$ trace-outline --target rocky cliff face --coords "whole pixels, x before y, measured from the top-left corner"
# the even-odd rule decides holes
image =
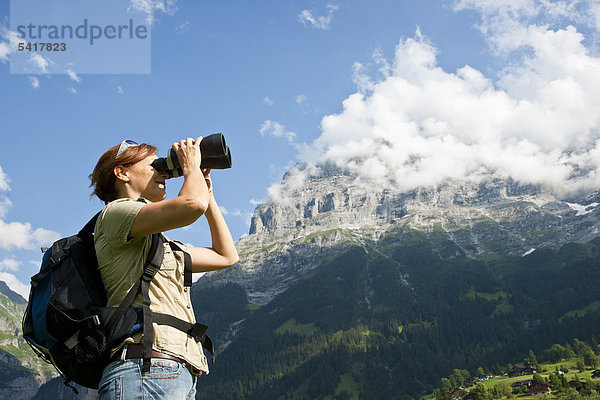
[[[21,321],[26,305],[25,300],[20,296],[9,289],[4,283],[0,282],[0,307],[0,399],[8,398],[16,400],[23,399],[30,399],[37,391],[40,384],[56,374],[52,372],[51,367],[36,356],[22,337]]]
[[[310,175],[299,185],[297,175],[286,174],[281,185],[282,198],[257,206],[252,219],[249,235],[242,238],[237,245],[241,262],[228,270],[207,276],[207,282],[231,281],[244,285],[252,302],[263,305],[291,285],[304,273],[317,265],[330,248],[376,239],[390,228],[414,229],[426,232],[443,231],[468,256],[490,253],[522,255],[541,247],[556,247],[568,242],[586,242],[600,235],[600,194],[593,193],[566,201],[558,199],[542,187],[495,179],[472,182],[448,181],[435,187],[426,187],[406,192],[354,183],[356,178],[336,168],[323,167],[318,175]]]

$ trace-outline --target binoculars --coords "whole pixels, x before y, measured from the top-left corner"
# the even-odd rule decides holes
[[[205,137],[200,141],[201,161],[200,168],[221,169],[226,169],[232,166],[230,149],[226,144],[225,139],[222,133],[217,133]],[[158,158],[153,161],[152,165],[158,172],[167,174],[169,178],[175,178],[183,175],[176,152],[170,148],[167,157]]]

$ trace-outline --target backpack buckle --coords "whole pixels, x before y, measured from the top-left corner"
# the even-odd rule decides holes
[[[193,324],[192,329],[187,333],[191,336],[198,342],[201,341],[202,337],[206,335],[205,334],[208,328],[208,326],[202,324],[197,323]]]

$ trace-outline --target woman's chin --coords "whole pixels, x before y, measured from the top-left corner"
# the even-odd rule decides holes
[[[141,196],[148,200],[152,202],[158,202],[164,200],[166,197],[166,193],[163,189],[163,191],[152,193],[150,193],[146,196]]]

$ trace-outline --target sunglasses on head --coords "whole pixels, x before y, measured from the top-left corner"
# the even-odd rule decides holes
[[[131,147],[139,146],[139,144],[133,140],[127,139],[121,143],[117,153],[115,158],[119,158],[129,147]]]

